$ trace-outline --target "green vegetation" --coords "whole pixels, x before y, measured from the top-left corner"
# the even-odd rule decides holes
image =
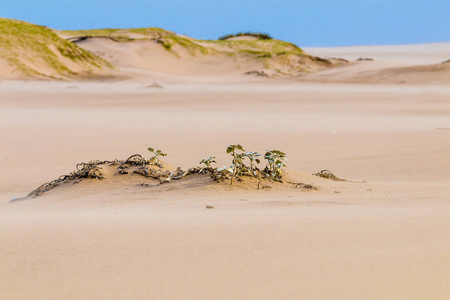
[[[260,163],[260,159],[257,157],[262,156],[257,152],[252,151],[250,152],[246,152],[241,145],[229,145],[227,149],[227,153],[231,154],[233,158],[232,161],[232,165],[230,168],[233,170],[231,178],[231,184],[233,184],[233,178],[238,178],[238,179],[242,176],[251,176],[260,178],[261,176],[260,172],[256,165]],[[247,158],[250,164],[246,164],[244,161],[245,158]]]
[[[272,181],[282,182],[282,175],[281,168],[287,166],[284,162],[286,159],[286,154],[278,150],[267,150],[265,157],[268,161],[267,165],[263,171],[262,171],[256,166],[261,162],[259,158],[262,155],[254,151],[246,152],[240,144],[228,145],[226,152],[232,156],[232,165],[228,167],[217,168],[211,171],[212,175],[211,174],[212,179],[219,181],[227,179],[230,179],[232,185],[235,179],[241,181],[243,176],[247,176],[257,178],[260,180],[266,178]],[[245,163],[247,159],[249,162]]]
[[[125,162],[125,164],[136,165],[140,165],[144,166],[147,165],[151,165],[156,166],[163,169],[164,165],[159,161],[158,157],[164,157],[168,155],[160,150],[156,150],[153,148],[148,148],[148,152],[149,150],[154,155],[148,159],[147,159],[143,156],[140,154],[135,154],[129,157]],[[122,174],[126,174],[126,172],[119,172]]]
[[[226,152],[232,155],[233,159],[232,160],[232,164],[231,169],[232,167],[233,171],[231,179],[231,184],[233,184],[233,180],[234,178],[239,177],[244,173],[245,169],[245,164],[243,163],[244,153],[242,152],[246,151],[242,148],[242,146],[238,144],[236,145],[229,145]]]
[[[207,41],[207,43],[221,47],[225,51],[234,51],[240,53],[246,54],[250,56],[265,57],[273,57],[283,55],[305,55],[304,51],[295,45],[294,44],[278,40],[272,40],[229,40]]]
[[[200,164],[205,164],[206,166],[207,167],[211,167],[209,166],[213,163],[217,163],[217,161],[216,161],[214,156],[210,156],[208,159],[202,159],[199,164],[202,165]]]
[[[244,36],[251,37],[255,37],[261,40],[269,40],[273,39],[270,35],[266,33],[250,32],[241,32],[234,34],[230,34],[219,37],[218,41],[219,40],[224,40],[231,39],[231,38]]]
[[[281,168],[286,166],[287,165],[283,162],[288,159],[286,159],[286,154],[278,150],[267,150],[267,151],[264,158],[268,160],[268,163],[264,171],[264,172],[270,176],[273,180],[280,181],[282,177]]]
[[[19,71],[28,76],[33,76],[52,77],[48,74],[43,74],[38,71],[41,67],[55,71],[54,73],[63,77],[69,77],[79,75],[80,69],[86,75],[97,69],[108,68],[112,68],[111,64],[95,56],[91,53],[82,49],[76,45],[61,38],[49,28],[15,20],[0,18],[0,57],[6,59],[10,65],[14,67]],[[66,64],[69,62],[77,66],[78,71],[74,71],[71,67]]]
[[[257,174],[254,172],[258,171],[258,169],[256,165],[260,163],[260,159],[258,157],[262,155],[257,152],[251,151],[253,152],[246,152],[245,155],[250,161],[250,171],[255,175]]]
[[[258,180],[267,179],[271,181],[282,182],[282,173],[281,169],[287,165],[283,162],[286,160],[286,154],[278,150],[267,150],[265,157],[268,163],[262,171],[256,166],[261,162],[259,158],[262,155],[255,151],[245,152],[244,148],[238,144],[227,146],[226,152],[232,156],[231,166],[225,166],[218,168],[211,167],[211,163],[216,163],[215,156],[211,156],[200,161],[199,165],[190,168],[186,171],[182,171],[180,167],[171,172],[167,171],[164,176],[164,183],[174,179],[180,179],[190,174],[200,174],[205,175],[209,173],[212,180],[220,182],[230,178],[231,186],[236,181],[242,181],[242,178],[246,176],[258,179]],[[155,155],[147,160],[142,155],[138,154],[130,156],[118,170],[120,174],[127,174],[128,167],[123,165],[125,164],[137,166],[141,166],[141,168],[133,172],[149,177],[162,176],[160,171],[159,176],[152,166],[160,168],[164,167],[157,158],[167,156],[167,154],[153,148],[147,149]]]
[[[152,148],[148,148],[148,151],[152,152],[155,155],[149,159],[149,164],[152,164],[157,166],[161,168],[164,167],[160,162],[158,158],[158,156],[164,157],[168,155],[160,150],[156,150]]]
[[[194,56],[198,56],[202,55],[205,56],[219,52],[210,47],[206,47],[197,41],[196,40],[179,36],[167,36],[157,40],[157,42],[161,44],[167,50],[173,53],[174,55],[178,56],[178,50],[182,49],[186,50],[190,55]]]

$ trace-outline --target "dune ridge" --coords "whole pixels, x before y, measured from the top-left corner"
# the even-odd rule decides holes
[[[163,50],[169,54],[165,56],[165,60],[176,60],[179,65],[194,59],[196,65],[221,65],[221,60],[233,66],[233,70],[241,74],[251,71],[255,68],[262,74],[272,77],[295,76],[307,72],[312,72],[322,69],[344,64],[344,61],[333,59],[324,59],[306,54],[302,49],[295,45],[281,40],[241,36],[237,39],[199,40],[183,35],[178,34],[158,28],[137,28],[133,29],[111,29],[68,31],[63,31],[59,33],[83,47],[92,51],[108,60],[106,53],[120,52],[125,48],[130,57],[141,57],[141,61],[156,61],[155,54]],[[171,73],[173,67],[164,69],[152,65],[151,70]],[[114,42],[115,50],[111,49],[111,44],[109,51],[101,51],[107,47],[108,42]],[[126,62],[123,60],[115,62],[120,66],[131,66]],[[137,43],[141,46],[137,49],[133,50],[133,46],[128,45]],[[203,71],[203,74],[212,72]],[[194,68],[189,68],[192,73]],[[162,54],[156,54],[158,58]]]
[[[424,45],[349,47],[325,48],[306,48],[308,53],[292,43],[270,38],[242,34],[236,37],[216,40],[199,40],[156,27],[122,29],[56,30],[24,22],[1,18],[0,23],[0,78],[7,79],[35,78],[58,79],[115,79],[119,80],[132,79],[172,80],[183,81],[196,77],[208,80],[215,78],[220,81],[224,75],[239,80],[245,75],[253,77],[274,78],[288,78],[300,81],[364,83],[373,84],[425,84],[446,85],[450,83],[450,69],[448,63],[449,43]],[[408,55],[401,55],[402,51]]]
[[[370,46],[337,47],[323,48],[306,48],[308,52],[323,57],[338,56],[346,59],[351,62],[343,67],[322,71],[303,77],[303,80],[319,82],[332,82],[368,84],[411,84],[418,85],[422,84],[445,85],[450,85],[450,69],[447,63],[450,52],[450,42],[443,43],[408,45]]]
[[[226,71],[241,75],[255,70],[267,77],[295,76],[307,72],[312,72],[346,63],[342,60],[324,59],[307,54],[294,44],[274,39],[256,39],[250,38],[222,40],[199,40],[158,28],[110,29],[102,29],[67,31],[59,31],[24,22],[2,18],[0,24],[0,56],[11,66],[0,75],[4,78],[13,78],[17,77],[67,79],[88,77],[101,74],[101,71],[110,71],[114,65],[121,67],[136,67],[150,71],[173,74],[192,75],[209,75],[217,73],[216,65],[229,65]],[[194,70],[200,66],[205,66],[198,71]]]

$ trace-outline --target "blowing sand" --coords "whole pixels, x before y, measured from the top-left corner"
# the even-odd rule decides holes
[[[187,69],[162,75],[143,68],[134,62],[132,66],[124,64],[120,70],[130,79],[122,81],[86,82],[0,81],[0,299],[446,299],[450,293],[450,112],[450,86],[444,82],[430,83],[427,76],[413,84],[338,83],[345,73],[335,73],[333,80],[295,79],[271,80],[232,74],[219,69],[216,76],[186,76]],[[168,153],[167,161],[174,166],[191,167],[203,158],[215,155],[220,166],[230,163],[225,146],[238,142],[248,150],[280,149],[287,152],[289,172],[301,171],[298,176],[319,186],[320,190],[235,188],[225,185],[200,185],[196,180],[166,185],[159,189],[137,186],[137,181],[121,182],[89,181],[55,190],[36,198],[7,204],[10,199],[25,196],[41,184],[73,170],[76,164],[83,161],[125,159],[134,152],[148,155],[147,147],[156,147]],[[358,63],[365,68],[378,62],[385,53],[414,52],[403,47],[390,46],[371,49],[375,61]],[[307,175],[327,168],[342,177],[366,183],[334,182],[314,178]],[[389,68],[418,66],[396,59],[382,62]],[[332,56],[356,57],[353,47]],[[423,65],[438,64],[441,57],[423,59]],[[151,87],[155,80],[162,88]]]

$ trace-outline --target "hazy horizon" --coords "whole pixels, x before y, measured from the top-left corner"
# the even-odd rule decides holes
[[[450,3],[443,0],[419,1],[398,0],[394,2],[385,0],[370,0],[362,2],[355,0],[345,0],[338,3],[326,0],[278,1],[277,6],[267,0],[257,1],[241,1],[231,0],[226,3],[211,1],[194,0],[187,3],[178,0],[161,3],[154,1],[131,0],[126,4],[116,1],[99,0],[95,2],[84,0],[74,1],[37,0],[30,4],[28,0],[17,0],[12,3],[0,3],[0,17],[16,19],[61,30],[119,28],[158,27],[200,39],[215,39],[226,34],[245,31],[266,32],[275,38],[292,42],[302,47],[317,47],[414,44],[450,42],[450,20],[445,13],[450,10]]]

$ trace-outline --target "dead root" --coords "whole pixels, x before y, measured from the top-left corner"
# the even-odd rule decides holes
[[[263,181],[259,180],[257,187],[258,190],[263,189],[270,189],[273,187],[266,185],[262,184],[262,182]]]
[[[148,164],[148,161],[140,154],[135,154],[131,156],[125,161],[125,164],[136,165],[144,165]]]
[[[80,163],[76,165],[76,170],[67,175],[62,175],[57,179],[42,185],[27,195],[30,197],[37,197],[47,192],[63,183],[71,181],[73,184],[78,183],[87,178],[98,179],[105,179],[100,167],[102,165],[117,166],[117,172],[123,175],[133,173],[159,180],[160,184],[168,183],[172,180],[179,180],[190,174],[198,173],[202,174],[206,174],[209,172],[213,172],[213,168],[209,167],[205,168],[195,167],[191,168],[186,171],[183,170],[179,167],[172,171],[164,171],[160,168],[164,167],[160,162],[151,163],[139,154],[134,154],[124,161],[117,160],[111,161],[92,161],[88,163]]]
[[[64,182],[69,181],[74,181],[74,183],[79,183],[82,179],[87,178],[106,179],[98,166],[107,163],[104,161],[92,161],[88,163],[80,163],[76,165],[76,170],[72,172],[68,175],[62,175],[57,179],[42,185],[28,194],[28,197],[36,197],[41,195],[44,193],[49,191]]]
[[[311,184],[300,183],[296,183],[288,182],[292,184],[294,188],[300,188],[308,190],[318,190],[318,187],[315,186]]]
[[[337,177],[337,176],[330,171],[328,170],[322,170],[322,171],[312,174],[312,175],[327,179],[335,181],[350,182],[361,183],[365,183],[365,181],[361,181],[349,180],[342,178]]]
[[[133,173],[159,180],[161,185],[162,184],[167,183],[171,181],[172,180],[179,180],[186,176],[190,174],[196,173],[200,173],[194,168],[192,168],[187,171],[182,170],[180,167],[172,171],[167,171],[169,170],[164,171],[161,169],[155,169],[148,166],[141,166],[141,167],[133,171]]]

